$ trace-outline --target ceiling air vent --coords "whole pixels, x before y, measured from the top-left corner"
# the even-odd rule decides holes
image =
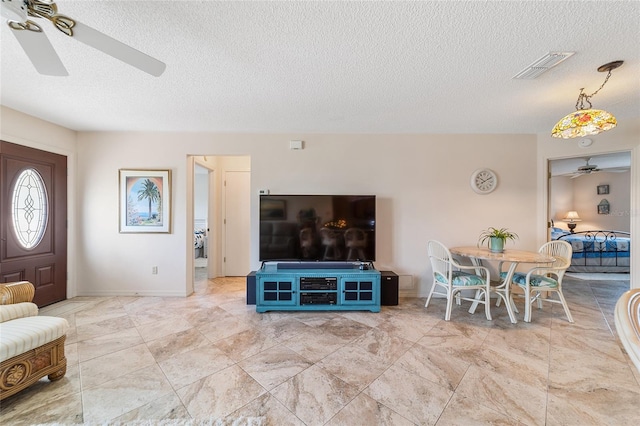
[[[549,52],[521,71],[512,78],[515,79],[534,79],[557,65],[571,56],[575,54],[575,52]]]

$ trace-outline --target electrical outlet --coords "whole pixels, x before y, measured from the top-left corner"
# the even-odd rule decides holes
[[[158,267],[156,266],[152,266],[152,274],[158,274]]]

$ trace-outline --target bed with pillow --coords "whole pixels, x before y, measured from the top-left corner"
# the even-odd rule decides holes
[[[628,273],[630,269],[630,234],[624,231],[602,230],[594,230],[571,233],[558,228],[552,228],[551,236],[553,240],[564,240],[571,244],[573,252],[571,265],[567,271],[581,273],[607,272],[614,273]]]
[[[207,234],[206,230],[207,228],[205,220],[196,219],[194,225],[194,242],[195,258],[203,257],[207,257],[206,248],[207,250]]]

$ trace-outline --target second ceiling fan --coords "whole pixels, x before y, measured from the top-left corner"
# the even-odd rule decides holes
[[[599,168],[596,164],[590,164],[591,158],[586,158],[586,164],[577,168],[578,169],[573,172],[567,174],[573,179],[586,174],[590,174],[596,172],[604,171],[609,172],[624,172],[630,169],[621,167]]]

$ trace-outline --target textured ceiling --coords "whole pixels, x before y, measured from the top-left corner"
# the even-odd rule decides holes
[[[615,60],[625,60],[602,91],[592,99],[595,107],[607,109],[620,120],[640,116],[640,11],[639,1],[548,1],[493,2],[469,1],[379,2],[343,2],[85,1],[58,1],[58,11],[164,61],[168,67],[162,77],[152,77],[60,33],[48,22],[37,18],[70,74],[67,78],[38,75],[6,25],[1,25],[1,104],[79,131],[136,130],[237,132],[408,133],[536,133],[549,131],[558,119],[573,110],[581,86],[589,94],[598,88],[606,75],[595,71],[599,65]],[[514,75],[549,51],[576,51],[574,56],[535,80],[512,80]]]

